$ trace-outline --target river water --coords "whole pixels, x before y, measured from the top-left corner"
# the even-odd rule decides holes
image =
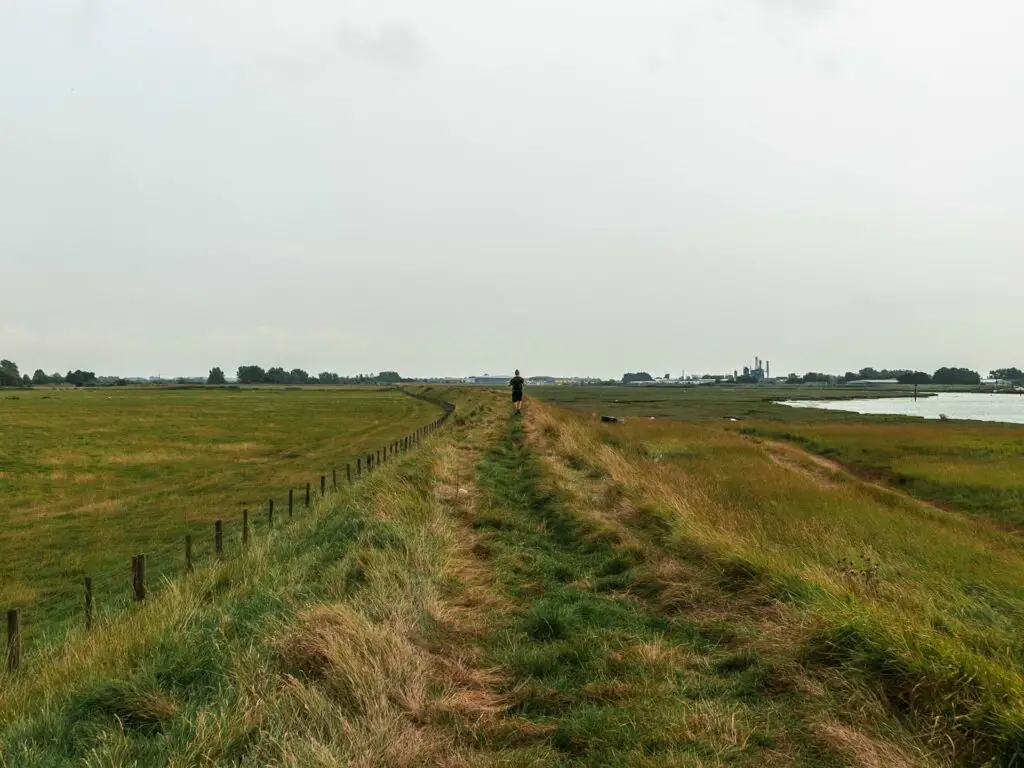
[[[1018,395],[969,393],[940,393],[935,396],[919,398],[916,402],[911,398],[888,398],[815,401],[809,400],[783,401],[778,404],[801,408],[813,408],[879,415],[901,415],[914,416],[930,419],[939,419],[941,414],[956,419],[1024,424],[1024,397]]]

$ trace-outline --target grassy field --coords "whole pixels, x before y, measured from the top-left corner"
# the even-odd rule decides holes
[[[942,423],[903,416],[875,416],[811,409],[797,409],[774,404],[778,399],[847,399],[853,397],[906,396],[910,390],[902,386],[879,389],[712,387],[701,389],[664,389],[613,387],[551,387],[532,390],[532,395],[588,413],[678,419],[702,424],[718,423],[751,435],[792,442],[817,454],[840,462],[861,476],[888,484],[923,499],[1019,528],[1024,525],[1024,426],[975,422]]]
[[[782,428],[772,423],[751,423],[742,430],[757,436],[790,441],[818,454],[839,461],[863,477],[872,478],[947,507],[985,516],[1018,529],[1024,526],[1024,426],[969,423],[948,424],[924,421],[904,423],[823,423],[819,420],[808,424],[791,423]]]
[[[667,387],[612,386],[606,387],[581,387],[559,386],[533,387],[528,391],[531,397],[588,412],[622,416],[637,416],[705,421],[721,420],[730,417],[738,419],[764,419],[781,422],[819,420],[856,419],[859,415],[804,409],[799,410],[774,403],[781,400],[840,400],[881,397],[907,397],[914,391],[912,387],[893,386],[864,388],[815,386],[783,387],[742,386]]]
[[[23,606],[26,638],[30,641],[44,628],[51,629],[80,614],[83,576],[93,577],[99,606],[128,597],[130,555],[146,551],[151,584],[183,569],[183,535],[193,532],[198,556],[212,548],[212,520],[224,518],[230,538],[239,536],[242,508],[249,508],[256,524],[264,522],[269,498],[277,500],[278,515],[287,514],[287,489],[296,488],[296,503],[302,505],[306,481],[318,489],[320,476],[340,465],[343,480],[345,463],[437,417],[438,408],[398,393],[359,389],[303,390],[263,389],[183,390],[110,389],[31,391],[0,400],[0,598],[0,607]]]
[[[492,766],[725,766],[948,765],[882,705],[847,712],[848,697],[816,694],[816,683],[782,654],[752,646],[771,609],[740,589],[721,587],[712,568],[700,573],[617,512],[626,498],[595,468],[573,462],[575,425],[537,411],[511,423],[488,392],[453,394],[461,409],[443,433],[353,488],[344,487],[278,533],[174,583],[161,597],[35,658],[33,673],[6,679],[0,689],[0,764],[34,767],[71,765]],[[610,447],[594,444],[602,460]]]
[[[528,400],[523,419],[510,418],[504,396],[475,388],[445,392],[460,408],[441,432],[359,484],[330,493],[307,514],[171,584],[162,594],[34,655],[24,673],[0,676],[0,764],[30,768],[71,765],[476,766],[725,766],[878,767],[1012,766],[1024,759],[1024,546],[984,518],[945,511],[863,480],[789,443],[751,439],[720,421],[635,420],[606,426],[586,415]]]

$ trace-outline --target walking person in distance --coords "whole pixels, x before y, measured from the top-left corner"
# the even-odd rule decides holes
[[[523,397],[524,381],[520,374],[520,370],[516,369],[514,377],[510,380],[509,384],[512,388],[512,398],[514,409],[514,413],[517,415],[521,413],[521,409]]]

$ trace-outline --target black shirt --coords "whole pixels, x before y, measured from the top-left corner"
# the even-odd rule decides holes
[[[513,392],[522,392],[525,383],[522,377],[517,375],[510,380],[510,384],[513,388]]]

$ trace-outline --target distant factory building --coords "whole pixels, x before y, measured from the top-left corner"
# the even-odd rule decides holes
[[[744,366],[743,371],[743,376],[753,380],[759,383],[764,381],[770,377],[770,362],[766,361],[762,361],[759,357],[755,357],[754,364],[752,368],[748,366]]]

